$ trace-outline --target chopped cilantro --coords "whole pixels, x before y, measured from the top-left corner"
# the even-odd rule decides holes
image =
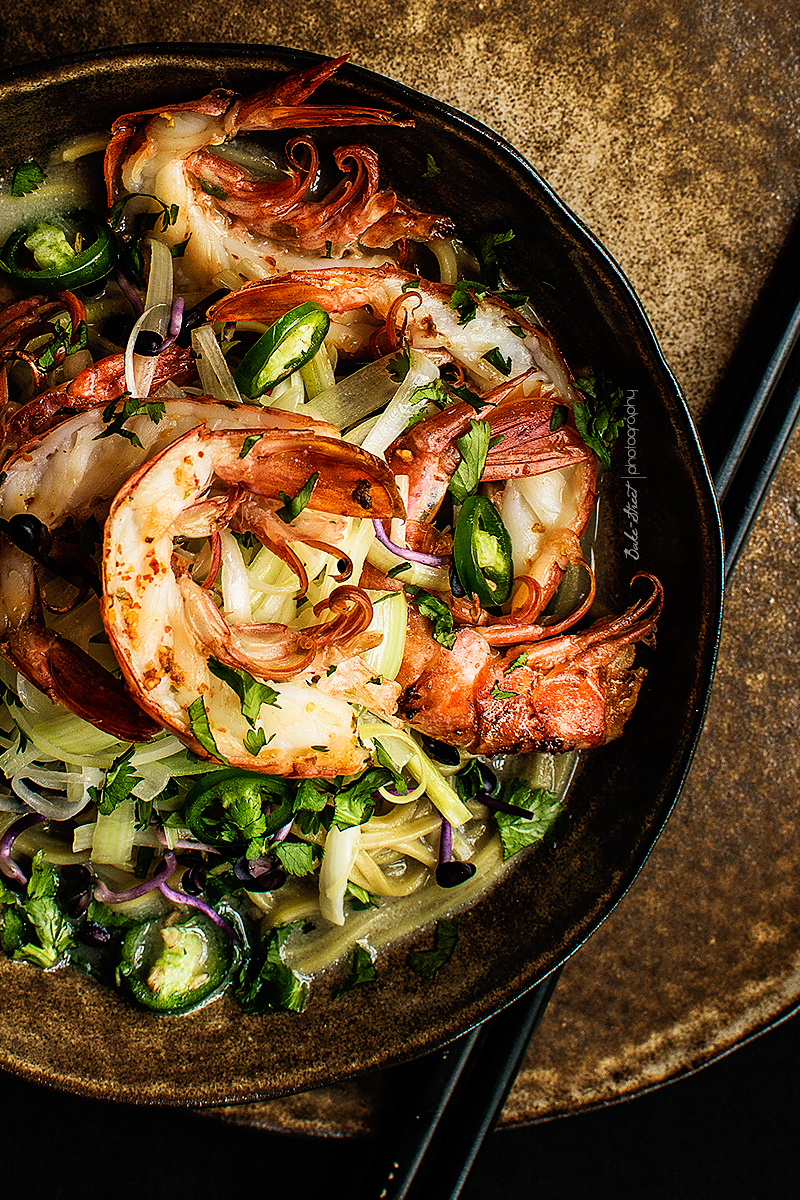
[[[433,622],[433,638],[448,649],[452,649],[455,644],[456,638],[452,614],[449,608],[441,601],[422,589],[406,585],[406,591],[410,596],[421,614]]]
[[[261,750],[266,746],[267,742],[266,736],[262,727],[249,729],[245,735],[243,742],[244,749],[254,757],[257,757]]]
[[[199,696],[188,706],[188,713],[191,730],[198,743],[213,757],[228,766],[228,760],[222,755],[217,746],[212,733],[203,697]]]
[[[496,699],[505,699],[518,698],[518,693],[513,691],[502,690],[496,681],[495,681],[490,692],[490,696]]]
[[[523,652],[504,669],[504,676],[523,666],[527,665],[529,656],[527,652]]]
[[[431,980],[451,959],[457,943],[459,916],[437,920],[435,943],[433,948],[420,951],[412,951],[409,955],[409,964],[414,971],[419,974],[426,980]]]
[[[509,376],[512,369],[512,357],[504,358],[499,348],[496,347],[491,350],[482,356],[484,360],[500,372],[504,376]]]
[[[277,1010],[302,1011],[306,1001],[308,992],[307,984],[283,962],[282,949],[289,935],[296,926],[295,923],[274,928],[270,931],[258,953],[254,953],[239,970],[235,988],[237,997],[245,1013],[256,1014]]]
[[[183,257],[191,239],[191,233],[184,241],[174,244],[170,247],[170,253],[173,258],[178,258]]]
[[[479,395],[466,386],[456,387],[451,385],[448,390],[462,401],[466,403],[478,413],[485,407],[485,403]]]
[[[136,416],[148,416],[154,424],[160,423],[165,414],[165,406],[163,402],[146,400],[124,396],[110,402],[103,410],[102,418],[106,428],[92,440],[98,440],[115,435],[122,437],[130,442],[133,447],[142,448],[142,443],[135,433],[124,428],[125,422]]]
[[[270,851],[280,862],[287,875],[302,877],[313,872],[317,863],[320,851],[318,847],[310,843],[299,841],[295,842],[283,841],[270,846]]]
[[[207,663],[209,671],[232,689],[240,700],[242,714],[251,726],[254,725],[263,704],[272,705],[279,708],[280,706],[277,702],[278,694],[272,687],[258,680],[244,669],[234,669],[211,657]]]
[[[313,489],[319,477],[319,472],[314,472],[309,478],[305,484],[295,497],[290,497],[283,491],[279,491],[279,497],[283,502],[283,506],[276,510],[276,515],[288,525],[309,503]]]
[[[550,427],[550,431],[554,432],[564,424],[568,417],[568,409],[565,405],[555,404],[551,414]]]
[[[205,193],[216,199],[224,200],[228,198],[228,193],[217,185],[204,181],[200,181],[202,190]]]
[[[333,825],[342,830],[366,823],[374,812],[375,802],[373,794],[379,788],[391,782],[393,776],[384,768],[370,768],[361,775],[337,791],[334,798],[334,810]]]
[[[410,348],[406,345],[393,356],[387,363],[387,368],[391,379],[397,384],[401,384],[407,376],[411,366]]]
[[[494,233],[486,231],[479,236],[478,256],[481,266],[481,273],[484,284],[491,289],[497,289],[500,285],[500,266],[496,252],[497,247],[512,241],[515,235],[512,229],[502,233]]]
[[[74,945],[72,928],[57,902],[57,876],[52,866],[44,860],[44,852],[40,849],[33,857],[31,875],[27,886],[25,899],[18,902],[17,920],[12,922],[12,929],[8,931],[4,921],[4,943],[8,932],[16,943],[12,956],[17,960],[25,961],[46,969],[54,966],[66,956]]]
[[[426,153],[426,170],[422,173],[421,178],[426,179],[433,179],[442,173],[442,169],[439,167],[434,158],[430,153]]]
[[[245,438],[238,456],[241,459],[247,456],[250,451],[264,436],[263,432],[258,434],[250,434]]]
[[[494,813],[503,848],[503,858],[507,859],[524,848],[552,834],[557,820],[565,811],[565,807],[556,794],[543,788],[532,789],[524,779],[512,779],[504,783],[497,798],[504,803],[526,810],[530,814],[527,818],[521,815],[498,811]]]
[[[578,379],[574,383],[586,400],[576,402],[573,409],[576,428],[580,436],[587,446],[595,452],[600,460],[607,468],[611,464],[610,452],[616,438],[624,425],[624,418],[615,416],[623,403],[624,397],[622,389],[603,375]]]
[[[373,958],[368,948],[357,942],[350,955],[351,969],[350,974],[332,998],[337,999],[355,987],[377,981],[377,972]]]
[[[525,294],[503,289],[497,291],[477,281],[461,280],[454,286],[449,305],[458,312],[461,323],[465,324],[472,320],[476,317],[479,303],[487,296],[493,296],[514,308],[528,302],[529,297]]]
[[[421,278],[418,275],[402,285],[400,292],[405,293],[418,287],[421,282]]]
[[[379,898],[360,886],[351,881],[348,881],[345,894],[349,900],[352,908],[356,911],[362,911],[372,907],[376,908],[380,906]]]
[[[11,195],[15,197],[21,197],[36,191],[45,180],[45,172],[34,159],[27,159],[16,166],[12,180]]]
[[[448,489],[458,504],[463,504],[464,500],[475,492],[480,482],[484,469],[492,435],[488,422],[484,420],[470,420],[470,430],[454,442],[461,456],[461,460],[450,481]]]
[[[57,327],[52,338],[37,352],[36,361],[41,370],[48,370],[54,366],[60,350],[64,350],[64,356],[70,355],[87,347],[88,333],[86,323],[82,321],[78,323],[74,336],[73,335],[71,321],[67,321],[65,325]]]
[[[135,784],[141,781],[141,777],[136,774],[135,769],[129,764],[136,747],[132,744],[127,750],[114,759],[106,774],[105,780],[101,788],[90,786],[89,793],[101,815],[111,815],[119,805],[129,798]]]

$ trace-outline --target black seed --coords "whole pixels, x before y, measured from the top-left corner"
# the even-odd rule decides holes
[[[460,762],[460,756],[458,750],[446,743],[423,734],[421,739],[425,750],[430,756],[445,765],[450,766],[457,766]]]
[[[449,888],[457,886],[465,882],[475,874],[476,868],[474,864],[453,860],[437,865],[435,874],[437,885],[443,888]]]
[[[461,582],[455,567],[455,562],[451,560],[449,571],[449,581],[452,594],[455,598],[462,598],[466,596],[466,591]]]
[[[151,331],[141,330],[137,336],[134,348],[135,353],[144,356],[154,356],[158,354],[162,345],[163,339],[158,333]]]

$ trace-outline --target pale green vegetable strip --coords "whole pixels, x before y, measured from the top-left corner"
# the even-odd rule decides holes
[[[300,368],[300,372],[308,398],[313,401],[320,394],[335,386],[335,377],[326,345],[323,343],[315,356],[310,361]]]
[[[367,632],[381,632],[384,640],[377,646],[363,653],[362,657],[374,673],[386,679],[395,679],[402,663],[406,639],[408,606],[404,591],[384,595],[377,602],[373,593],[373,617]]]
[[[124,869],[130,867],[135,831],[135,805],[133,799],[125,799],[109,816],[98,813],[92,844],[92,861],[100,863],[114,865]]]
[[[398,770],[405,769],[420,783],[424,782],[426,793],[431,802],[451,825],[459,827],[471,819],[472,815],[434,763],[420,746],[407,733],[382,722],[360,722],[359,734],[363,740],[372,741],[378,740],[392,760]]]

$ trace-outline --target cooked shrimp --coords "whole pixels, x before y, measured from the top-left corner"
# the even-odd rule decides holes
[[[625,721],[633,709],[645,670],[632,668],[635,644],[652,634],[663,604],[663,589],[653,576],[645,576],[652,586],[651,596],[617,616],[601,619],[584,632],[513,647],[503,655],[491,647],[479,629],[460,629],[452,651],[432,639],[430,621],[416,613],[410,618],[405,658],[397,679],[403,689],[398,712],[419,731],[476,754],[525,753],[542,750],[556,753],[601,745],[620,736]]]
[[[354,710],[345,701],[314,687],[311,675],[304,675],[318,648],[333,644],[345,647],[371,623],[372,607],[365,593],[353,586],[337,588],[313,610],[318,617],[330,609],[334,620],[299,629],[228,622],[203,587],[192,578],[187,564],[175,556],[174,539],[185,513],[200,510],[193,536],[205,518],[208,532],[218,530],[221,507],[227,521],[246,494],[277,500],[280,489],[296,495],[314,474],[318,475],[307,506],[316,511],[391,519],[404,513],[392,475],[381,461],[341,440],[308,432],[212,432],[200,429],[190,432],[133,475],[116,496],[105,530],[102,617],[129,687],[144,710],[173,731],[192,749],[249,769],[299,776],[350,774],[360,769],[368,757],[355,732]],[[226,669],[270,682],[254,712],[246,719],[239,698],[224,677]],[[209,489],[224,489],[216,506]],[[222,665],[215,673],[208,660]]]
[[[110,205],[124,193],[156,196],[168,207],[178,205],[177,221],[158,236],[172,246],[188,241],[178,271],[191,286],[206,287],[217,273],[231,270],[242,278],[256,278],[318,259],[362,254],[357,245],[388,248],[404,236],[424,240],[452,235],[452,223],[445,218],[416,212],[389,189],[379,189],[378,158],[367,146],[343,146],[334,151],[334,160],[343,173],[341,181],[323,199],[311,200],[306,195],[318,176],[319,158],[314,142],[307,136],[294,138],[286,147],[287,169],[266,180],[209,150],[245,131],[385,124],[413,124],[382,110],[341,105],[309,105],[304,102],[346,59],[341,57],[295,72],[247,98],[219,89],[196,101],[166,106],[121,117],[115,122],[106,155],[105,172]]]

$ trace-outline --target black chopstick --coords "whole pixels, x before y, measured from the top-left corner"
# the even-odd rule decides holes
[[[560,967],[490,1020],[425,1059],[426,1081],[409,1096],[402,1112],[402,1129],[399,1138],[393,1131],[386,1146],[382,1145],[376,1164],[363,1190],[359,1194],[360,1200],[420,1200],[424,1197],[449,1200],[459,1195],[484,1138],[494,1126],[524,1058],[528,1045],[543,1015],[560,975]]]

